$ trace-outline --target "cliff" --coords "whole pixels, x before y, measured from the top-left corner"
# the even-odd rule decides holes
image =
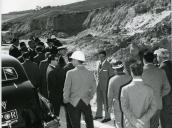
[[[171,51],[171,21],[172,23],[171,14],[171,0],[107,0],[106,2],[103,0],[87,0],[87,1],[76,3],[69,6],[64,6],[56,8],[41,9],[40,11],[32,11],[24,15],[19,16],[19,17],[8,20],[2,24],[2,30],[8,30],[12,33],[17,33],[21,37],[28,37],[33,34],[40,36],[46,36],[49,34],[53,34],[58,35],[59,31],[73,38],[71,38],[65,42],[71,46],[71,49],[79,48],[86,51],[87,54],[90,59],[97,59],[96,51],[101,48],[107,50],[109,56],[114,55],[112,56],[118,59],[123,59],[129,57],[129,48],[130,44],[134,43],[138,45],[141,50],[147,48],[151,49],[155,49],[159,46],[167,48]]]

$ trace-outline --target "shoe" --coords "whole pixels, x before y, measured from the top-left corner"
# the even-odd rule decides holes
[[[111,118],[106,118],[108,119],[104,119],[100,122],[105,123],[109,121],[111,121]]]
[[[94,120],[101,119],[104,117],[100,117],[96,116],[92,119]]]

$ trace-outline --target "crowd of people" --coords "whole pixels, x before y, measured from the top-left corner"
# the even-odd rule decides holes
[[[96,73],[87,69],[85,66],[86,59],[85,54],[81,51],[68,51],[66,47],[61,42],[55,38],[51,39],[47,39],[47,46],[37,38],[31,37],[28,43],[28,48],[25,42],[19,42],[19,39],[15,38],[11,41],[12,44],[9,51],[10,55],[16,58],[21,62],[30,81],[41,94],[51,102],[54,112],[58,119],[60,112],[61,105],[65,108],[67,128],[80,128],[81,114],[83,115],[87,128],[94,128],[93,120],[102,119],[101,122],[104,123],[111,120],[111,113],[114,112],[114,118],[115,116],[114,124],[116,128],[157,128],[161,125],[161,128],[172,128],[172,78],[171,80],[172,72],[172,62],[169,58],[169,50],[162,48],[160,48],[155,51],[146,50],[140,59],[135,59],[130,65],[128,71],[126,68],[125,63],[120,60],[112,60],[110,63],[107,59],[106,50],[98,50],[99,61]],[[93,118],[90,102],[93,98],[96,93],[97,112]],[[102,114],[104,110],[105,114]]]

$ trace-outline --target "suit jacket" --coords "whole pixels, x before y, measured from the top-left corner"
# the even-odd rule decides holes
[[[38,89],[42,88],[41,87],[40,78],[40,71],[38,65],[30,60],[25,60],[24,63],[22,63],[26,73],[29,79],[34,86]]]
[[[68,71],[75,68],[71,62],[70,63],[66,63],[68,64],[64,66],[64,70],[66,74],[67,72]]]
[[[155,100],[152,88],[149,87],[145,85],[141,79],[133,79],[131,83],[123,87],[121,93],[121,104],[122,110],[124,114],[124,128],[136,128],[135,125],[138,118],[144,122],[144,127],[142,128],[150,128],[150,120],[152,116],[153,116],[157,109],[157,105]]]
[[[98,87],[99,85],[102,90],[107,90],[108,86],[108,84],[110,77],[112,77],[114,74],[114,72],[112,68],[110,63],[106,60],[102,63],[101,69],[100,66],[101,63],[99,63],[98,68]]]
[[[79,66],[81,67],[76,67],[73,69],[67,72],[66,77],[65,83],[63,92],[64,90],[63,96],[65,101],[70,103],[75,107],[78,103],[81,98],[87,105],[89,104],[91,99],[92,99],[94,94],[96,90],[96,83],[93,72],[92,72],[88,70],[83,66]]]
[[[158,105],[158,109],[162,109],[162,97],[166,95],[170,92],[170,85],[164,70],[160,69],[154,65],[152,64],[148,64],[144,66],[144,68],[142,76],[144,82],[147,86],[151,87],[154,91],[154,93],[157,105]]]
[[[40,72],[41,85],[42,85],[40,90],[42,95],[47,98],[48,98],[48,89],[46,77],[47,68],[49,64],[48,59],[41,61],[39,66]]]
[[[60,100],[62,100],[63,96],[63,92],[65,77],[65,73],[63,69],[64,68],[62,68],[59,66],[53,67],[50,65],[49,64],[47,71],[48,75],[47,73],[47,77],[48,79],[47,80],[49,93],[49,97],[50,99],[56,97]]]
[[[45,54],[43,53],[38,53],[34,58],[33,60],[35,60],[33,61],[39,65],[41,61],[45,59]]]
[[[21,52],[20,51],[15,45],[11,45],[9,51],[9,55],[14,56],[12,57],[19,58],[17,57],[21,56]]]
[[[160,64],[160,68],[164,70],[165,71],[170,84],[171,90],[169,94],[163,97],[163,106],[164,110],[170,112],[168,113],[172,113],[172,77],[171,79],[172,75],[172,61],[168,60],[166,61],[165,61]]]

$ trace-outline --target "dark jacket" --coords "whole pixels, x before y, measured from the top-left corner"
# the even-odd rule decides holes
[[[39,65],[41,61],[45,59],[45,54],[43,53],[38,53],[34,58],[33,60],[35,60],[33,61]]]
[[[75,68],[71,62],[69,63],[68,64],[64,66],[64,70],[66,74],[67,72],[68,71]]]
[[[46,74],[49,63],[47,58],[46,60],[41,61],[39,65],[40,73],[41,84],[41,88],[40,91],[43,96],[47,98],[48,98],[48,86],[47,85]]]
[[[20,51],[15,45],[11,45],[9,51],[9,55],[14,56],[12,57],[19,58],[17,57],[21,56],[21,52]]]
[[[63,91],[65,78],[65,71],[59,66],[55,67],[50,64],[49,65],[47,69],[47,81],[48,79],[47,84],[48,82],[49,97],[50,99],[56,97],[60,100],[62,100],[63,95]]]
[[[37,55],[36,51],[29,48],[28,51],[30,55],[31,60],[33,61],[33,58]]]
[[[37,89],[41,88],[40,79],[40,72],[39,68],[36,63],[35,63],[30,60],[25,60],[23,64],[22,62],[22,64],[28,77],[31,82]]]
[[[165,61],[161,63],[160,67],[162,70],[163,68],[165,72],[171,87],[170,93],[163,98],[163,107],[168,106],[170,103],[171,105],[171,109],[172,107],[172,78],[171,80],[172,74],[172,61],[168,60],[169,61]],[[171,110],[172,112],[172,109]]]

